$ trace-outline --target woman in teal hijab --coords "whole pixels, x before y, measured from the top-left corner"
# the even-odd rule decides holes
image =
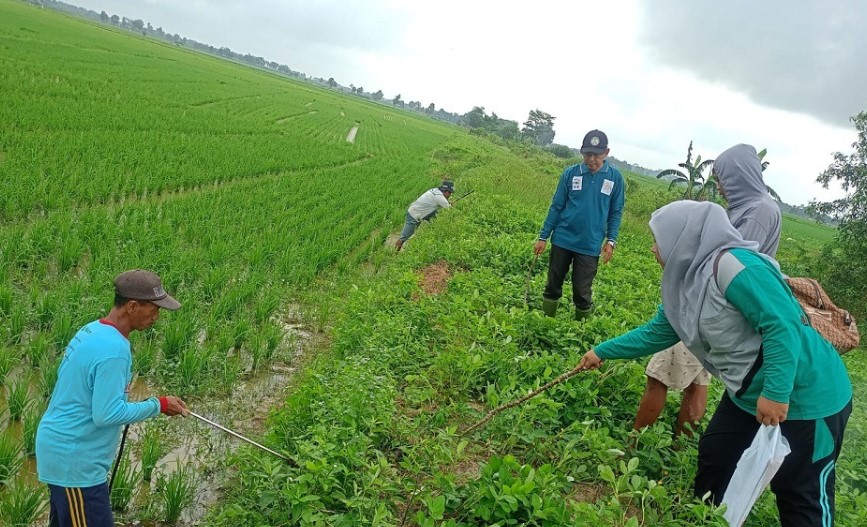
[[[782,527],[833,525],[835,466],[842,444],[844,431],[851,409],[852,389],[845,366],[833,347],[812,327],[772,258],[757,253],[757,243],[744,241],[728,219],[722,207],[708,202],[678,201],[653,212],[649,225],[655,239],[652,251],[663,269],[662,304],[653,319],[640,327],[588,350],[578,366],[593,370],[607,359],[633,359],[654,353],[682,341],[707,370],[723,382],[726,393],[699,442],[698,470],[695,481],[696,497],[710,493],[715,504],[720,503],[740,457],[752,441],[761,425],[780,426],[792,449],[770,486],[776,496]]]

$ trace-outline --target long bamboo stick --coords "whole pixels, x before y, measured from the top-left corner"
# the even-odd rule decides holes
[[[463,430],[461,434],[466,435],[476,430],[484,425],[500,412],[519,405],[551,388],[568,380],[584,370],[584,368],[576,367],[575,368],[561,375],[537,389],[520,398],[500,406],[491,411],[482,419],[471,426]]]

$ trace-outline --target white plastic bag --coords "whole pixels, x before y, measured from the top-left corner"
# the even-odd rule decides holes
[[[745,450],[741,457],[721,502],[727,506],[724,516],[732,527],[741,527],[755,503],[776,473],[791,450],[787,440],[782,434],[779,426],[762,425],[756,435],[750,447]]]

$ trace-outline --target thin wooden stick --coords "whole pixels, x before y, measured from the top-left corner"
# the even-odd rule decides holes
[[[423,487],[420,487],[413,491],[408,502],[405,498],[405,508],[403,512],[399,527],[404,527],[409,513],[412,507],[417,496],[421,491]]]
[[[455,202],[459,201],[464,198],[474,193],[475,191],[475,189],[473,189],[462,195],[456,198],[454,201]]]
[[[501,412],[519,405],[549,389],[570,379],[585,369],[576,366],[575,368],[561,375],[537,389],[522,397],[500,406],[491,411],[482,419],[471,426],[460,432],[465,436],[486,424],[495,416]]]

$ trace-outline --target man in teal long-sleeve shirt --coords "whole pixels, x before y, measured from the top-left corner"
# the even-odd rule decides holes
[[[36,439],[37,469],[39,480],[50,487],[50,526],[68,527],[97,526],[114,527],[110,505],[107,477],[113,456],[117,448],[121,427],[159,415],[189,415],[185,403],[175,396],[153,397],[143,402],[127,402],[128,387],[132,379],[129,335],[132,331],[150,328],[158,320],[160,308],[175,310],[181,305],[166,293],[158,276],[148,271],[138,269],[122,273],[115,278],[115,301],[110,313],[104,318],[87,324],[77,332],[65,351],[58,373],[58,379],[46,411],[39,424]]]
[[[547,283],[543,296],[543,309],[546,315],[554,316],[559,304],[566,275],[571,265],[572,273],[573,300],[576,320],[584,319],[592,313],[592,284],[597,272],[600,253],[604,263],[610,261],[615,247],[620,225],[624,203],[624,180],[619,171],[606,161],[609,152],[607,135],[598,130],[593,130],[585,136],[581,150],[585,162],[567,168],[561,175],[546,218],[533,251],[537,256],[544,251],[549,237],[552,243]]]

